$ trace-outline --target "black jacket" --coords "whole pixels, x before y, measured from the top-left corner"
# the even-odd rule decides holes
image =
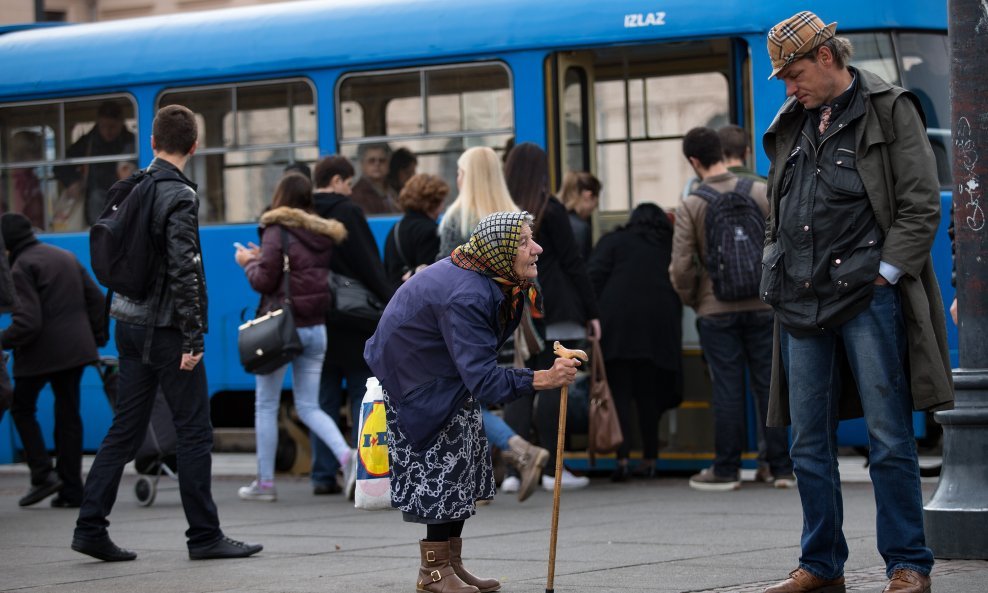
[[[341,273],[359,280],[372,291],[384,304],[389,301],[394,291],[387,279],[376,242],[362,210],[347,197],[339,194],[319,192],[314,195],[316,213],[325,218],[333,218],[342,223],[347,232],[347,239],[335,249],[330,264],[331,271]],[[328,338],[326,359],[348,367],[356,365],[364,368],[363,352],[364,344],[376,328],[376,324],[360,327],[345,325],[329,319],[327,325]]]
[[[12,315],[11,325],[0,336],[3,349],[14,349],[14,362],[13,373],[15,377],[39,376],[85,365],[98,360],[97,346],[106,342],[103,334],[104,297],[100,289],[71,252],[30,238],[11,248],[12,272],[18,303]]]
[[[0,256],[0,313],[8,313],[13,311],[16,303],[16,299],[14,287],[9,264],[7,258]],[[5,250],[6,248],[2,234],[0,234],[0,250]]]
[[[622,228],[603,236],[593,250],[588,268],[600,304],[602,333],[601,345],[605,360],[647,360],[659,368],[679,371],[681,358],[681,327],[682,307],[680,300],[671,283],[668,272],[672,247],[672,225],[663,232],[634,228]]]
[[[386,238],[384,250],[384,265],[389,280],[396,289],[402,282],[401,278],[405,271],[414,270],[418,265],[434,263],[440,245],[437,222],[423,213],[410,210],[391,230]],[[396,239],[396,235],[400,240],[400,253]]]
[[[536,221],[535,241],[545,249],[538,260],[538,277],[544,301],[545,321],[547,325],[560,322],[575,322],[582,325],[592,319],[599,318],[597,303],[587,271],[585,261],[579,254],[568,215],[563,205],[555,197],[550,197],[543,211]]]
[[[144,300],[132,300],[115,293],[110,316],[120,321],[146,326],[177,328],[183,335],[182,352],[200,353],[204,351],[204,336],[208,329],[206,287],[198,223],[199,200],[195,190],[179,181],[161,181],[156,184],[157,189],[152,216],[151,232],[156,241],[165,246],[165,254],[156,281],[156,290]],[[181,170],[165,160],[155,159],[148,168],[170,169],[181,176]],[[152,303],[157,297],[158,304],[152,312]]]

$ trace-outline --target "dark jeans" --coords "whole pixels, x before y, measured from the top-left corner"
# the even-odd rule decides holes
[[[15,382],[11,412],[12,417],[23,444],[25,457],[31,472],[31,485],[40,485],[46,481],[53,468],[36,416],[38,397],[44,386],[50,382],[54,396],[55,412],[54,441],[57,460],[56,472],[63,484],[60,496],[70,502],[79,502],[82,498],[83,488],[81,474],[83,427],[80,412],[80,381],[85,365],[38,376],[18,377]]]
[[[348,365],[342,365],[327,359],[324,363],[320,382],[319,401],[320,406],[338,425],[340,420],[340,409],[343,404],[345,396],[349,398],[351,420],[354,424],[351,431],[350,447],[356,448],[357,430],[356,424],[359,417],[359,408],[365,391],[366,381],[372,374],[366,364],[352,363]],[[326,444],[314,435],[311,439],[313,457],[312,464],[311,481],[314,486],[335,483],[339,462]],[[343,388],[344,378],[347,388]]]
[[[624,439],[617,451],[617,458],[626,460],[630,455],[633,426],[633,421],[637,420],[642,447],[642,458],[648,460],[657,460],[659,444],[658,424],[662,414],[669,407],[667,402],[675,399],[674,393],[668,396],[663,392],[674,392],[676,387],[677,372],[661,369],[647,360],[611,360],[606,363],[607,377],[618,415]]]
[[[534,395],[525,396],[507,403],[503,407],[503,419],[517,434],[549,451],[550,455],[542,473],[551,476],[555,474],[555,458],[561,390],[557,388],[538,392]],[[547,369],[552,366],[555,356],[548,344],[546,349],[528,361],[529,368],[540,370]],[[531,432],[534,415],[536,438],[531,440]],[[513,467],[509,467],[508,472],[513,475],[517,472]],[[538,405],[534,405],[536,394],[538,398]]]
[[[171,410],[177,435],[177,464],[181,499],[189,527],[186,533],[189,549],[207,546],[223,537],[211,491],[211,452],[213,440],[205,367],[201,361],[192,371],[180,370],[183,337],[179,331],[171,328],[156,328],[153,333],[149,364],[141,363],[146,333],[145,327],[117,321],[115,338],[120,362],[118,393],[113,422],[97,453],[85,485],[83,500],[75,532],[77,537],[88,540],[99,540],[107,536],[108,517],[115,502],[123,468],[135,455],[145,436],[159,383]]]
[[[741,467],[741,455],[744,443],[745,371],[747,366],[751,390],[754,397],[759,424],[763,427],[767,461],[774,476],[791,475],[793,470],[788,451],[788,436],[786,428],[765,427],[770,383],[774,317],[772,311],[750,311],[703,316],[698,321],[701,344],[712,378],[712,401],[715,437],[715,457],[713,467],[716,476],[736,478]]]

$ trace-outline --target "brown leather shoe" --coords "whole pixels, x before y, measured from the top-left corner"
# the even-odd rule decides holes
[[[457,537],[450,537],[449,541],[450,551],[450,559],[449,564],[454,570],[454,572],[462,581],[479,589],[480,593],[491,593],[500,590],[501,586],[498,580],[491,578],[483,578],[477,577],[470,573],[463,565],[461,556],[462,550],[462,539]]]
[[[896,569],[882,593],[931,593],[931,577],[910,569]]]
[[[821,579],[802,568],[797,568],[790,573],[788,579],[766,589],[763,593],[846,593],[844,576],[829,580]]]
[[[416,591],[428,593],[479,593],[478,588],[462,581],[456,574],[450,563],[450,545],[449,541],[435,542],[420,540],[420,552],[421,560],[416,587]]]

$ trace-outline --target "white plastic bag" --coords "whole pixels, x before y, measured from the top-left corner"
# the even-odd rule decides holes
[[[392,510],[390,490],[390,465],[388,456],[386,415],[382,388],[376,377],[370,377],[367,381],[365,394],[360,408],[359,431],[356,466],[355,508],[367,510]]]

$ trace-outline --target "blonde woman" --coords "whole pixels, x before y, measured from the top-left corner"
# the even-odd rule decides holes
[[[579,252],[585,261],[589,261],[592,244],[592,231],[590,221],[592,215],[598,206],[601,188],[601,182],[589,172],[568,171],[564,177],[560,191],[557,197],[566,209],[573,232],[575,242]]]
[[[475,147],[465,151],[458,160],[457,187],[459,194],[447,210],[439,227],[440,245],[437,261],[447,257],[459,246],[468,243],[479,221],[496,212],[521,212],[509,195],[502,171],[502,164],[496,153],[490,147]],[[483,405],[484,428],[488,440],[503,452],[505,458],[513,467],[509,476],[501,484],[502,492],[516,492],[519,502],[526,500],[533,492],[538,483],[544,466],[550,455],[548,450],[533,445],[519,435],[499,416],[493,414]],[[530,319],[521,323],[531,323]]]
[[[501,162],[496,153],[490,147],[473,147],[464,152],[458,160],[457,183],[458,195],[456,199],[447,209],[439,228],[440,244],[437,260],[449,256],[456,247],[467,242],[478,222],[486,216],[495,212],[520,211],[510,196],[503,176]]]

